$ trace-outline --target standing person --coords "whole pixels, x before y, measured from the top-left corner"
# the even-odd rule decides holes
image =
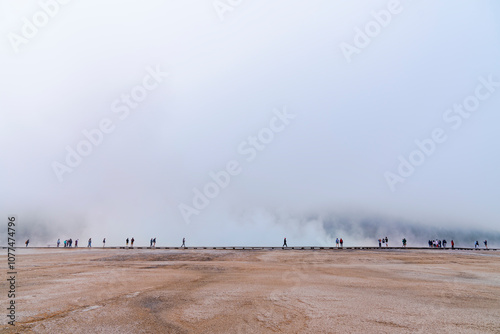
[[[405,239],[407,238],[403,238],[402,241],[403,247],[406,247],[407,240]]]
[[[88,241],[88,246],[86,247],[91,247],[91,243],[92,241],[90,237]]]
[[[131,246],[132,248],[135,240],[135,239],[132,237],[130,241],[131,241]]]
[[[336,246],[338,249],[339,246],[339,242],[340,244],[339,239],[337,236],[336,241]]]
[[[343,245],[343,240],[344,239],[340,238],[340,246],[342,249]]]
[[[67,247],[67,240],[64,240],[64,247]]]
[[[442,244],[443,244],[443,248],[447,248],[446,247],[447,242],[446,239],[443,239]]]
[[[388,247],[388,238],[386,235],[385,239],[386,247]]]
[[[156,236],[153,240],[153,247],[156,247]]]
[[[185,237],[183,237],[182,242],[182,243],[181,247],[185,247],[183,248],[187,247],[185,245]]]
[[[75,247],[78,247],[78,239],[76,239],[75,242]]]
[[[28,247],[29,243],[29,239],[28,238],[25,242],[26,247]]]
[[[475,248],[479,247],[479,244],[477,240],[475,243]]]
[[[73,242],[71,237],[69,240],[69,247],[72,247],[72,242]]]
[[[383,239],[378,239],[378,244],[380,249],[381,248],[382,240]]]
[[[103,249],[105,247],[106,239],[105,237],[103,240]]]
[[[285,236],[283,246],[281,247],[288,247],[287,244],[286,238]]]
[[[57,242],[57,247],[61,246],[60,245],[60,239],[58,239]]]
[[[451,248],[454,249],[454,244],[455,246],[454,240],[451,240]]]
[[[126,241],[126,246],[128,246],[129,242],[129,238],[127,238]]]
[[[486,248],[488,248],[487,244],[487,240],[484,240],[485,249]]]

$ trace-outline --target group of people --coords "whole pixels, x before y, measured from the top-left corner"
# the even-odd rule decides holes
[[[437,239],[433,240],[429,240],[428,243],[429,247],[434,248],[446,248],[447,242],[445,239],[441,240]],[[454,248],[454,242],[452,239],[451,244],[452,242],[452,248]]]
[[[388,246],[388,238],[387,236],[384,238],[378,239],[378,242],[379,248],[383,246],[382,245],[384,242],[387,248]],[[406,246],[406,239],[402,239],[404,240],[403,244],[405,248]]]
[[[156,236],[155,238],[151,238],[150,241],[150,247],[155,247],[156,245]]]
[[[429,240],[428,243],[429,247],[432,248],[446,248],[447,243],[446,239],[441,240],[437,239],[435,240]],[[455,244],[454,240],[451,240],[451,248],[453,249],[455,248]]]
[[[71,238],[63,241],[63,247],[73,247],[73,239]],[[92,240],[93,239],[89,238],[87,247],[91,247],[92,241]],[[78,243],[79,239],[75,239],[77,240],[74,240],[74,247],[78,247]],[[60,239],[58,239],[56,243],[58,248],[59,246],[60,248],[61,243]],[[105,245],[106,239],[104,237],[103,242],[103,248]]]
[[[484,240],[484,243],[483,241],[485,248],[488,248],[487,240]],[[479,247],[479,243],[477,240],[475,243],[475,248],[478,248]]]
[[[338,246],[343,247],[343,244],[344,242],[342,238],[338,239],[340,238],[336,238],[336,247],[338,248],[340,247]]]
[[[72,247],[73,245],[73,241],[71,237],[70,239],[63,240],[63,247]],[[59,238],[57,241],[57,247],[60,247],[61,242]],[[77,240],[76,238],[74,247],[78,247],[78,239]]]
[[[433,240],[429,240],[428,244],[430,248],[446,248],[447,243],[446,239],[441,240],[437,239]],[[388,247],[388,237],[378,239],[378,246],[381,247],[385,242],[385,246]],[[73,241],[71,237],[70,239],[64,240],[63,245],[65,247],[73,247]],[[336,248],[343,247],[344,242],[342,238],[336,238]],[[126,241],[126,246],[128,246],[130,241],[130,246],[133,247],[135,239],[132,237],[131,239],[127,238]],[[156,247],[156,237],[150,239],[150,247]],[[402,238],[402,246],[406,248],[407,242],[406,238]],[[285,236],[282,247],[288,247],[286,238]],[[87,247],[92,247],[92,240],[93,239],[89,238]],[[185,242],[185,238],[183,238],[181,247],[184,248],[186,247]],[[451,240],[451,248],[454,249],[455,248],[455,244],[454,240]],[[488,247],[487,239],[483,241],[485,248],[489,248]],[[28,238],[25,242],[25,246],[28,247],[30,241]],[[74,247],[78,247],[78,238],[74,242]],[[59,238],[57,241],[57,247],[60,247],[61,242]],[[480,247],[478,241],[475,241],[475,248]],[[102,242],[103,242],[103,247],[105,247],[106,241],[105,237]]]

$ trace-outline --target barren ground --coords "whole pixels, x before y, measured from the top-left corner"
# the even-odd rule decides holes
[[[0,331],[4,333],[339,333],[500,333],[500,252],[413,250],[277,250],[270,251],[235,250],[161,250],[61,249],[17,249],[16,326],[7,325],[7,281],[2,279],[0,300],[2,312]],[[7,272],[6,251],[0,258],[2,271]]]

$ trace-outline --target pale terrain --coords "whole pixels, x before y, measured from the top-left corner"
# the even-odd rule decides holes
[[[16,252],[17,280],[16,299],[17,322],[15,326],[6,325],[7,283],[3,278],[1,285],[1,333],[438,333],[500,333],[500,251],[386,250],[274,250],[263,251],[235,250],[85,249],[60,249],[20,249]],[[1,257],[3,273],[7,272],[6,249]]]

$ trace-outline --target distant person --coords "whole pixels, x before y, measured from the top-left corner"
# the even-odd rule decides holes
[[[453,239],[452,241],[451,239],[451,248],[454,249],[455,244]]]
[[[403,247],[406,247],[407,240],[405,239],[407,238],[403,238],[402,241]]]
[[[386,235],[385,240],[386,247],[388,247],[388,238]]]
[[[76,239],[75,242],[75,247],[78,247],[78,239]]]
[[[344,239],[340,238],[340,246],[342,249],[343,245],[343,240]]]
[[[150,247],[154,246],[153,245],[153,238],[151,238],[150,241]]]
[[[339,242],[340,244],[339,238],[336,238],[336,246],[338,249],[339,246]]]
[[[475,243],[475,248],[479,247],[479,244],[477,240]]]
[[[283,246],[281,247],[289,247],[287,245],[286,236],[284,239]]]
[[[105,247],[106,239],[105,237],[103,240],[103,249]]]
[[[487,241],[488,240],[484,240],[485,249],[486,248],[488,248]]]
[[[447,243],[446,239],[443,239],[442,244],[443,244],[443,248],[446,248]]]
[[[28,238],[25,242],[26,247],[28,247],[29,243],[29,239]]]
[[[181,248],[184,247],[185,248],[186,247],[185,244],[185,239],[183,236]]]
[[[69,247],[72,247],[72,242],[73,242],[71,238],[69,240]]]
[[[156,247],[156,236],[153,240],[153,247]]]
[[[126,241],[126,245],[127,247],[129,243],[129,239],[127,237]]]
[[[90,237],[88,241],[88,246],[86,247],[91,247],[91,243],[92,241]]]
[[[58,239],[57,242],[57,247],[61,246],[60,245],[60,239]]]
[[[432,248],[432,244],[433,244],[431,239],[430,241],[429,239],[428,244],[430,248]]]
[[[378,239],[378,244],[380,249],[382,245],[382,239]]]
[[[130,241],[131,241],[131,246],[132,248],[135,240],[135,239],[132,237]]]

